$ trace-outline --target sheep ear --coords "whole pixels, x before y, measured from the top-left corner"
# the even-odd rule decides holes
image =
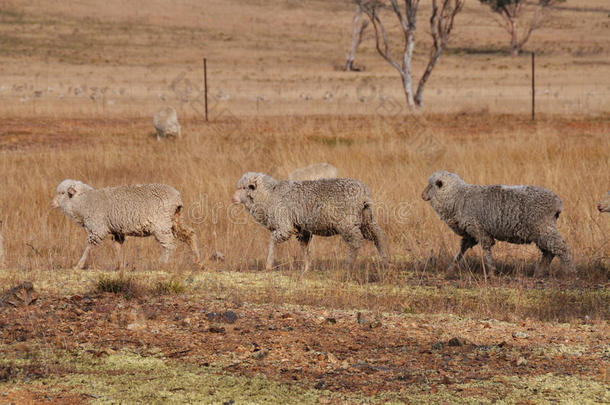
[[[75,190],[74,186],[70,186],[67,191],[69,198],[72,198],[76,193],[76,188]]]

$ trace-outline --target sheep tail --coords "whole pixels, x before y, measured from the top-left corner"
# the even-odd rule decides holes
[[[198,242],[196,234],[192,228],[182,222],[182,206],[178,206],[174,215],[172,219],[172,232],[175,238],[187,244],[190,248],[193,254],[195,262],[200,266],[203,266],[200,255],[198,247]]]
[[[365,202],[362,212],[362,220],[361,231],[365,239],[372,241],[375,245],[378,251],[384,265],[386,265],[388,261],[388,252],[386,236],[382,229],[376,223],[374,220],[373,214],[370,202]]]

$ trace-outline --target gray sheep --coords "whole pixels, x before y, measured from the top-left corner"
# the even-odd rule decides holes
[[[189,244],[197,264],[201,263],[195,232],[189,227],[182,223],[181,216],[183,205],[179,192],[168,185],[157,184],[134,185],[96,189],[79,181],[67,179],[61,182],[57,188],[56,194],[51,204],[52,208],[61,208],[65,215],[84,228],[87,233],[87,243],[82,256],[75,268],[80,269],[84,268],[90,250],[104,240],[106,236],[111,235],[119,260],[119,268],[125,268],[121,249],[126,236],[135,236],[139,237],[154,236],[164,249],[159,261],[167,263],[175,247],[175,238]]]
[[[243,204],[256,221],[271,231],[266,269],[270,270],[273,266],[276,245],[287,240],[294,234],[299,241],[304,255],[304,273],[310,268],[309,244],[313,235],[327,236],[341,235],[350,248],[347,263],[352,265],[365,238],[375,244],[384,264],[388,259],[385,233],[373,220],[372,201],[369,188],[361,182],[351,179],[325,179],[313,181],[277,181],[268,175],[261,173],[248,172],[243,175],[237,184],[237,189],[232,198],[233,202]]]
[[[598,207],[597,207],[600,212],[603,212],[610,213],[610,193],[609,191],[606,195],[598,205]]]
[[[336,167],[330,164],[326,163],[317,163],[301,168],[296,169],[289,174],[288,180],[300,181],[311,180],[316,180],[324,178],[336,178],[338,174],[338,171]]]
[[[473,185],[465,183],[458,175],[444,171],[437,171],[430,176],[427,185],[422,194],[423,199],[430,202],[433,208],[440,217],[454,232],[462,237],[459,251],[455,257],[454,264],[459,266],[465,252],[479,242],[484,252],[486,266],[492,276],[494,271],[494,264],[491,253],[491,249],[496,240],[519,244],[535,243],[542,252],[542,258],[536,271],[537,276],[548,269],[554,256],[559,256],[564,271],[573,271],[572,259],[569,248],[557,229],[556,222],[562,210],[562,200],[550,190],[535,186]]]
[[[168,106],[160,109],[154,114],[153,119],[153,124],[157,134],[157,140],[168,137],[181,137],[181,127],[178,121],[177,116],[176,110],[173,108]]]

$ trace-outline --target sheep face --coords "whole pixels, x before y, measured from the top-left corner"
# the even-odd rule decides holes
[[[243,175],[237,184],[237,189],[233,195],[232,200],[235,203],[241,203],[249,210],[254,207],[255,204],[259,204],[267,200],[272,187],[278,183],[273,178],[265,174],[261,173],[248,172]]]
[[[92,189],[93,188],[79,181],[67,179],[61,182],[56,189],[56,194],[51,203],[51,208],[61,208],[65,213],[71,212],[71,207],[75,197],[77,197],[84,192]]]
[[[433,207],[437,201],[443,201],[448,199],[455,192],[457,187],[458,187],[466,183],[462,180],[458,175],[444,171],[437,171],[428,178],[428,184],[423,191],[421,196],[424,201],[431,201]]]
[[[605,212],[610,213],[610,192],[608,192],[604,199],[598,204],[598,207],[597,207],[600,212]]]

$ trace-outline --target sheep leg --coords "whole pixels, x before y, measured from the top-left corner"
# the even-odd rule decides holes
[[[268,254],[265,269],[268,271],[273,269],[274,260],[275,256],[275,249],[278,244],[284,242],[290,238],[290,234],[282,233],[277,231],[273,231],[270,238],[269,245]]]
[[[301,275],[305,273],[309,270],[310,266],[310,252],[309,248],[312,237],[311,232],[305,231],[300,232],[302,233],[297,234],[297,238],[300,244],[302,250],[304,265]]]
[[[93,246],[93,244],[88,241],[85,248],[83,253],[80,259],[74,268],[76,270],[80,270],[85,268],[85,266],[88,256],[89,252]]]
[[[573,273],[575,270],[573,263],[572,256],[569,247],[556,228],[552,227],[548,227],[541,235],[536,244],[543,253],[543,256],[539,264],[535,274],[538,275],[543,271],[549,268],[553,257],[556,256],[560,259],[562,267],[562,271],[564,274]]]
[[[377,249],[383,264],[385,267],[388,263],[388,252],[386,236],[382,229],[374,222],[372,220],[364,224],[361,228],[361,232],[363,236],[366,240],[372,241],[375,245]],[[368,208],[364,211],[371,209]]]
[[[173,235],[170,230],[170,232],[157,233],[153,234],[162,247],[162,253],[158,261],[163,264],[167,264],[175,248],[175,241]]]
[[[174,236],[179,240],[187,244],[190,248],[192,252],[195,261],[198,266],[203,267],[198,247],[197,236],[193,229],[188,226],[181,221],[181,212],[179,209],[174,216],[173,221],[172,228],[172,232]]]
[[[491,249],[495,242],[493,238],[486,236],[480,238],[480,243],[484,253],[484,257],[485,265],[487,269],[489,277],[494,277],[496,268],[495,269],[495,264],[493,259]]]
[[[470,248],[474,247],[477,243],[475,239],[468,236],[466,236],[461,239],[460,244],[460,248],[453,260],[453,263],[458,265],[462,262],[464,255]]]
[[[118,266],[117,270],[123,270],[125,267],[124,255],[122,253],[122,244],[123,244],[125,240],[125,236],[120,234],[113,234],[112,236],[113,242],[113,246],[114,246],[118,261]]]
[[[364,238],[359,228],[358,228],[342,233],[343,238],[349,247],[349,251],[347,257],[346,264],[348,267],[352,267],[358,255],[358,253],[362,245]]]
[[[541,249],[543,255],[539,263],[536,268],[534,275],[534,277],[541,277],[548,273],[549,269],[550,269],[550,265],[555,255],[549,251]]]

